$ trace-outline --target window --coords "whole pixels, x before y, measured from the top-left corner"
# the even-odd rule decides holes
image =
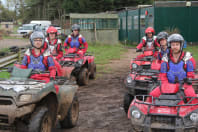
[[[141,15],[140,18],[140,26],[143,28],[147,27],[146,26],[145,19],[145,15]]]
[[[123,17],[122,20],[122,29],[126,29],[126,17]]]
[[[138,28],[138,16],[134,16],[134,29],[137,30]]]
[[[128,16],[128,29],[131,30],[132,28],[131,29],[132,23],[132,17],[130,16]]]

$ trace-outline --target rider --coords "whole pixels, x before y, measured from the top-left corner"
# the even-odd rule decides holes
[[[168,33],[166,32],[160,32],[159,34],[158,32],[157,39],[158,43],[160,44],[160,48],[158,52],[157,53],[156,58],[157,56],[157,59],[161,61],[164,54],[168,54],[169,52],[167,41],[168,37]]]
[[[72,34],[67,37],[65,41],[64,46],[66,54],[70,53],[85,54],[87,50],[88,46],[88,45],[84,37],[80,34],[79,35],[80,30],[80,26],[76,24],[72,25]],[[82,44],[84,48],[83,49],[79,49],[82,48]],[[69,50],[71,49],[76,49],[74,50]],[[68,50],[68,46],[70,47]]]
[[[31,76],[32,79],[41,80],[46,80],[44,81],[49,82],[49,79],[55,79],[56,71],[56,70],[53,59],[51,56],[49,51],[47,50],[44,52],[41,51],[43,47],[45,39],[45,37],[43,33],[38,31],[34,31],[36,32],[33,32],[30,38],[30,40],[32,47],[27,50],[24,55],[24,57],[22,61],[22,65],[20,67],[25,69],[28,68],[28,69],[30,68],[34,70],[43,71],[49,70],[50,72],[50,76],[39,76],[35,75]]]
[[[196,66],[195,61],[190,52],[184,52],[183,49],[184,41],[183,37],[179,34],[172,34],[172,35],[168,37],[168,44],[169,44],[171,48],[169,53],[164,55],[162,59],[160,78],[162,82],[162,84],[165,83],[169,82],[170,83],[175,83],[184,79],[185,78],[194,78],[194,74],[195,66]],[[187,88],[184,84],[184,94],[187,96],[192,97],[196,97],[195,91],[194,90],[192,86],[188,86]],[[161,91],[159,87],[158,87],[151,91],[150,95],[154,97],[158,97],[161,95]],[[149,98],[148,101],[151,101],[151,98]]]
[[[60,60],[58,59],[62,58],[63,54],[62,48],[62,44],[61,40],[60,40],[57,38],[58,32],[56,28],[52,26],[50,26],[47,30],[47,37],[44,44],[43,50],[48,49],[50,50],[52,56],[55,56],[56,60]]]
[[[141,44],[140,42],[136,48],[137,50],[135,51],[141,51],[142,47],[146,47],[146,49],[152,49],[152,50],[156,48],[156,47],[160,47],[159,42],[158,44],[156,36],[154,36],[155,32],[153,28],[152,27],[148,27],[145,31],[145,35],[142,39]]]

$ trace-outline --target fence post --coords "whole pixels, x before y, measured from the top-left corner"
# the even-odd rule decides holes
[[[21,62],[21,49],[19,47],[18,56],[18,61]]]
[[[96,43],[97,41],[97,33],[96,26],[96,22],[94,22],[94,27],[95,39]]]

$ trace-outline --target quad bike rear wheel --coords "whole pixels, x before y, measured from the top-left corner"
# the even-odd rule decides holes
[[[79,112],[79,104],[77,96],[74,96],[73,102],[72,103],[69,109],[68,113],[65,118],[61,121],[60,122],[61,127],[64,128],[71,128],[75,126],[76,126],[78,120]]]
[[[80,71],[77,81],[78,84],[82,86],[83,85],[88,85],[89,77],[88,69],[85,67],[83,67]]]
[[[96,77],[96,64],[94,62],[91,64],[90,73],[91,73],[89,77],[91,79],[95,79]]]
[[[127,115],[128,111],[130,104],[132,101],[134,97],[128,93],[125,93],[124,98],[123,104],[125,105],[123,105],[125,113],[126,113]]]
[[[35,109],[37,110],[33,113],[29,122],[28,128],[28,132],[51,132],[52,126],[53,126],[52,119],[52,115],[51,117],[49,111],[47,107],[43,106],[44,107],[39,107]]]

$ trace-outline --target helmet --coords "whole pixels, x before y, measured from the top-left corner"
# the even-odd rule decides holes
[[[145,30],[145,34],[149,33],[150,32],[153,34],[155,34],[155,32],[154,28],[150,27],[149,27]]]
[[[168,46],[170,47],[171,46],[171,42],[180,42],[181,49],[179,50],[182,50],[184,45],[184,38],[179,34],[176,33],[171,35],[168,37]]]
[[[166,39],[167,41],[168,37],[168,33],[166,32],[160,32],[159,34],[158,32],[157,39],[157,40],[159,44],[161,39]]]
[[[43,39],[42,40],[42,46],[41,47],[44,45],[45,37],[43,33],[44,32],[38,31],[36,31],[32,33],[30,37],[30,41],[32,46],[35,47],[34,44],[34,39],[39,38]]]
[[[76,24],[75,24],[73,25],[72,26],[72,33],[73,31],[73,30],[77,30],[80,31],[80,25]]]
[[[50,26],[47,30],[47,34],[51,33],[55,33],[57,36],[57,32],[58,32],[56,28],[52,26]]]
[[[150,33],[151,33],[155,34],[155,30],[151,27],[149,27],[145,30],[145,34]]]

